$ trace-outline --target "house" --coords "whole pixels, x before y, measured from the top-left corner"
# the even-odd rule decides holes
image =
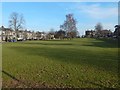
[[[85,37],[87,37],[91,38],[96,36],[96,31],[92,30],[89,30],[85,31]]]
[[[32,38],[33,40],[37,40],[37,36],[36,32],[32,31]]]
[[[1,40],[6,41],[11,41],[16,40],[16,39],[20,41],[23,40],[46,40],[47,38],[47,34],[43,32],[38,32],[40,31],[37,32],[25,30],[19,30],[15,31],[10,28],[6,28],[2,26],[0,29],[0,41],[3,41]],[[55,36],[51,35],[51,39],[52,38]]]
[[[42,32],[37,31],[36,34],[36,38],[37,40],[41,40],[42,38]]]
[[[33,39],[32,34],[32,32],[31,31],[27,31],[27,40],[32,40]]]
[[[101,30],[100,33],[101,35],[99,36],[104,37],[112,37],[112,33],[111,30]]]
[[[24,31],[23,30],[19,30],[18,32],[18,36],[16,37],[24,39]]]
[[[92,30],[87,30],[85,33],[85,37],[90,37],[88,38],[95,37],[93,38],[98,37],[103,37],[101,38],[106,37],[112,37],[113,33],[112,34],[111,30],[109,30],[105,29],[105,30],[96,31]]]
[[[10,39],[12,39],[16,37],[16,34],[14,30],[13,32],[13,30],[9,28],[4,28],[3,25],[0,29],[0,34],[1,32],[0,36],[1,40],[4,40],[2,41],[6,40],[7,37],[8,41]]]
[[[39,39],[46,40],[47,38],[47,34],[43,32],[41,32],[41,38]]]

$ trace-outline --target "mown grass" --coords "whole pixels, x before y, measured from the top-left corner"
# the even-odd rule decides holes
[[[31,41],[12,43],[3,43],[2,47],[3,49],[3,53],[2,59],[3,57],[3,64],[2,62],[3,68],[3,87],[71,87],[90,88],[107,87],[111,88],[115,88],[119,87],[118,82],[118,52],[117,41],[112,40],[107,40],[103,39],[99,40],[87,38],[82,38],[84,39],[63,40],[56,40],[50,41],[52,40],[44,41]]]

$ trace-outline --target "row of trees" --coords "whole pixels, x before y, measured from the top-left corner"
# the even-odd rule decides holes
[[[56,37],[62,39],[64,39],[66,37],[67,38],[71,38],[69,39],[77,37],[78,33],[76,25],[77,21],[74,19],[73,14],[68,14],[67,16],[66,14],[66,19],[63,24],[64,25],[60,25],[60,30],[56,32],[54,32],[55,36]],[[19,14],[15,12],[13,12],[10,17],[9,23],[9,27],[13,29],[13,31],[14,29],[17,35],[16,37],[18,37],[18,30],[22,29],[23,28],[25,24],[25,20],[22,14]],[[48,33],[51,34],[53,34],[53,32]]]
[[[68,38],[69,39],[74,38],[80,35],[79,34],[79,33],[76,26],[77,22],[73,15],[74,14],[68,14],[67,16],[66,14],[66,19],[62,25],[60,25],[60,30],[55,32],[54,33],[52,29],[49,33],[51,35],[52,34],[53,35],[54,34],[56,38],[65,39],[63,38]],[[9,27],[13,29],[16,33],[16,37],[18,37],[18,30],[23,29],[23,28],[25,25],[25,20],[22,14],[19,14],[15,12],[14,12],[10,15],[9,26]],[[95,27],[95,29],[97,33],[97,35],[100,35],[101,30],[103,30],[103,27],[101,23],[98,23]],[[117,37],[120,36],[120,25],[116,25],[115,28],[115,33]]]

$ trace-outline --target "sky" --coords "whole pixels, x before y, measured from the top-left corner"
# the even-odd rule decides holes
[[[59,26],[63,24],[66,19],[65,15],[71,13],[75,16],[74,17],[77,21],[77,27],[80,34],[80,35],[84,35],[86,30],[90,29],[94,29],[95,25],[100,22],[101,23],[102,23],[104,29],[111,29],[111,31],[114,31],[114,27],[118,22],[118,3],[116,2],[3,2],[2,5],[2,22],[0,22],[0,25],[5,25],[3,26],[8,27],[9,25],[8,21],[9,21],[11,13],[14,12],[16,12],[20,14],[23,14],[26,24],[25,25],[25,29],[27,29],[33,31],[42,31],[46,32],[51,31],[49,30],[53,28],[56,32],[57,31],[59,30]]]

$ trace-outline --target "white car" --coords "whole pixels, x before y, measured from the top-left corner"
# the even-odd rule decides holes
[[[22,38],[17,38],[17,41],[22,41],[24,39]]]

